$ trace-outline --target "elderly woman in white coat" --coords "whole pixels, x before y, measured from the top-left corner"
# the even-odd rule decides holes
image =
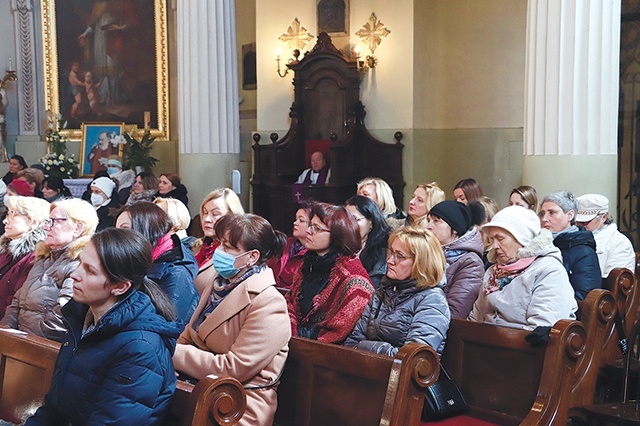
[[[554,246],[551,234],[547,229],[541,229],[540,222],[534,211],[518,206],[511,206],[505,208],[496,214],[493,219],[482,228],[494,242],[488,256],[490,260],[497,263],[487,270],[477,299],[469,316],[470,320],[529,330],[533,330],[539,327],[552,327],[559,319],[574,319],[577,308],[574,292],[563,264],[560,250]]]

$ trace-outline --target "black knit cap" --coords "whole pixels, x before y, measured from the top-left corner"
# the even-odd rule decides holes
[[[471,227],[472,221],[470,209],[464,204],[456,201],[446,200],[437,204],[429,211],[429,215],[433,215],[442,219],[456,232],[458,236],[462,236]]]

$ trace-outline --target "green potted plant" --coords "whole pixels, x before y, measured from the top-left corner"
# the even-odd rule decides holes
[[[141,171],[151,171],[158,161],[159,160],[151,155],[152,145],[156,138],[151,136],[147,130],[139,140],[130,133],[124,133],[123,137],[125,141],[124,152],[124,167],[136,171],[137,173]]]

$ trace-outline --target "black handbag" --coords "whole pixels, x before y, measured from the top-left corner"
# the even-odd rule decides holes
[[[440,365],[440,373],[437,382],[427,388],[426,391],[425,403],[423,407],[422,416],[422,421],[442,419],[463,413],[468,410],[468,405],[458,386],[451,378],[442,365]]]

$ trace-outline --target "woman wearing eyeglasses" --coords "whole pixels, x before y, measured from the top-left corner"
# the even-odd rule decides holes
[[[203,292],[200,302],[191,320],[179,338],[173,360],[175,369],[199,380],[211,374],[232,376],[242,383],[246,391],[247,400],[246,411],[238,424],[247,426],[272,425],[277,405],[277,386],[288,354],[288,342],[291,334],[287,318],[286,302],[275,286],[275,279],[271,270],[267,265],[267,260],[280,255],[284,247],[286,239],[282,233],[274,230],[266,219],[252,214],[239,215],[231,214],[223,217],[214,226],[221,243],[214,253],[213,260],[216,273]]]
[[[361,246],[360,234],[356,220],[344,207],[331,205],[324,203],[318,203],[313,206],[305,244],[308,250],[305,256],[302,268],[295,276],[291,290],[286,297],[291,325],[292,335],[304,337],[329,343],[341,344],[349,334],[369,301],[374,290],[368,275],[360,260],[356,255]]]
[[[388,237],[391,229],[377,204],[371,199],[360,195],[356,195],[347,200],[345,204],[347,209],[357,221],[360,233],[362,245],[358,255],[370,278],[375,289],[378,289],[381,278],[385,275],[387,268],[386,257]]]
[[[0,326],[16,329],[31,333],[53,340],[62,341],[67,331],[62,319],[61,308],[72,298],[73,280],[69,277],[79,264],[78,256],[93,235],[98,223],[98,217],[92,205],[80,199],[67,199],[50,204],[49,217],[43,221],[46,237],[45,241],[39,244],[36,250],[36,260],[22,287],[14,296],[11,305],[7,307],[4,318],[0,321]]]
[[[443,290],[446,261],[439,242],[432,232],[422,228],[404,227],[389,236],[389,248],[387,258],[387,275],[381,280],[381,285],[372,298],[352,332],[345,342],[345,346],[353,347],[395,357],[400,347],[409,342],[416,342],[429,345],[441,355],[444,348],[446,336],[450,322],[450,310]]]
[[[24,283],[35,261],[35,251],[37,243],[45,240],[46,234],[43,228],[43,222],[49,215],[49,203],[39,198],[31,197],[14,196],[7,199],[8,212],[4,221],[5,231],[0,240],[0,319],[4,316],[6,307],[10,305],[14,295]]]

